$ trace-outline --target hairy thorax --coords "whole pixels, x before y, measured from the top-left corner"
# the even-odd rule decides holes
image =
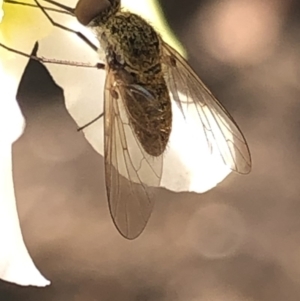
[[[145,72],[152,73],[152,68],[154,73],[160,72],[160,38],[153,28],[144,20],[137,15],[125,12],[119,12],[109,18],[106,23],[97,29],[97,34],[100,41],[101,47],[105,50],[108,61],[113,53],[114,59],[114,63],[118,62],[121,66],[130,72],[135,71],[141,73]]]

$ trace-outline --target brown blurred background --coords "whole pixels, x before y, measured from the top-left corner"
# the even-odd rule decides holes
[[[253,158],[253,172],[248,176],[231,175],[215,189],[205,194],[175,193],[161,189],[150,221],[145,231],[137,240],[127,241],[118,234],[111,221],[106,201],[102,159],[76,130],[76,125],[65,110],[62,90],[54,84],[45,67],[33,61],[29,64],[19,89],[19,102],[27,121],[26,132],[14,146],[14,176],[19,213],[25,241],[36,264],[43,274],[52,281],[52,286],[41,289],[20,287],[0,281],[0,301],[32,301],[114,301],[118,300],[157,301],[171,300],[200,301],[300,301],[300,167],[299,157],[300,147],[300,67],[300,3],[295,0],[225,0],[221,1],[179,0],[162,0],[161,4],[168,21],[188,51],[189,61],[204,81],[232,114],[242,129],[249,143]]]

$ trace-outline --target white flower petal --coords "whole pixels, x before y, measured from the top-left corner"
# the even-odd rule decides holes
[[[29,255],[23,240],[19,223],[15,199],[12,172],[12,154],[11,144],[6,141],[6,143],[1,141],[0,164],[0,246],[0,279],[22,285],[46,286],[50,283],[44,278],[36,268]]]
[[[54,81],[64,90],[65,104],[68,111],[79,127],[85,125],[103,112],[103,98],[104,84],[106,73],[101,70],[79,67],[48,64],[47,68],[53,77]],[[39,41],[39,54],[45,57],[78,62],[83,62],[96,64],[99,60],[98,54],[94,51],[76,36],[56,28],[49,36]],[[104,138],[103,133],[103,118],[102,118],[84,130],[84,135],[98,153],[104,154],[103,142]],[[76,22],[74,18],[70,19],[70,22],[66,22],[66,16],[58,16],[60,21],[77,30],[88,32],[86,28]]]
[[[181,112],[175,102],[172,102],[173,122],[173,126],[168,147],[164,157],[164,164],[163,177],[160,185],[174,191],[191,191],[199,193],[205,192],[211,189],[226,178],[230,174],[231,170],[225,166],[219,153],[211,153],[207,146],[206,138],[203,131],[199,127],[200,123],[198,119],[192,120],[185,120]]]
[[[0,0],[0,21],[1,23],[4,13],[2,8],[3,4],[3,0]]]
[[[38,271],[29,255],[23,240],[19,223],[16,205],[14,190],[12,170],[12,143],[22,134],[25,123],[19,107],[15,99],[20,77],[28,60],[17,56],[10,68],[6,70],[0,64],[0,80],[1,90],[0,113],[0,213],[0,278],[4,280],[22,285],[27,285],[44,286],[50,284]],[[6,67],[9,67],[8,62]]]

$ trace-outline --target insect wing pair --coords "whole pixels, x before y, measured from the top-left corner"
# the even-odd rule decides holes
[[[154,201],[149,186],[159,186],[162,175],[164,153],[158,157],[152,157],[147,154],[139,142],[131,125],[130,118],[126,112],[124,97],[112,72],[108,70],[106,83],[105,104],[105,155],[106,185],[111,214],[114,222],[120,233],[128,239],[134,239],[143,231],[151,214]],[[231,169],[241,174],[248,174],[251,169],[251,159],[248,146],[244,137],[237,125],[231,116],[206,87],[181,55],[164,42],[163,47],[162,65],[165,70],[165,79],[171,96],[178,106],[187,122],[191,117],[190,112],[196,112],[203,128],[208,148],[215,146],[225,164]],[[124,180],[124,175],[129,181]],[[129,94],[132,98],[135,94]],[[112,88],[115,93],[111,93]]]

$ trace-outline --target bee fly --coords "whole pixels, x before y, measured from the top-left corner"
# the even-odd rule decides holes
[[[111,216],[117,229],[126,239],[133,239],[139,236],[144,229],[152,212],[154,201],[150,186],[159,186],[162,175],[164,156],[172,129],[172,112],[171,99],[173,99],[186,119],[193,118],[190,112],[195,112],[202,124],[200,131],[204,132],[207,142],[207,146],[216,148],[226,165],[233,170],[241,174],[248,174],[251,169],[251,159],[248,146],[243,135],[232,117],[206,87],[181,55],[162,40],[160,36],[149,23],[139,16],[122,10],[120,0],[99,0],[92,5],[86,0],[80,0],[73,11],[79,22],[91,28],[95,33],[105,54],[107,76],[105,84],[104,101],[104,125],[105,137],[104,146],[106,189]],[[56,4],[51,0],[45,1]],[[60,7],[67,8],[58,3]]]

